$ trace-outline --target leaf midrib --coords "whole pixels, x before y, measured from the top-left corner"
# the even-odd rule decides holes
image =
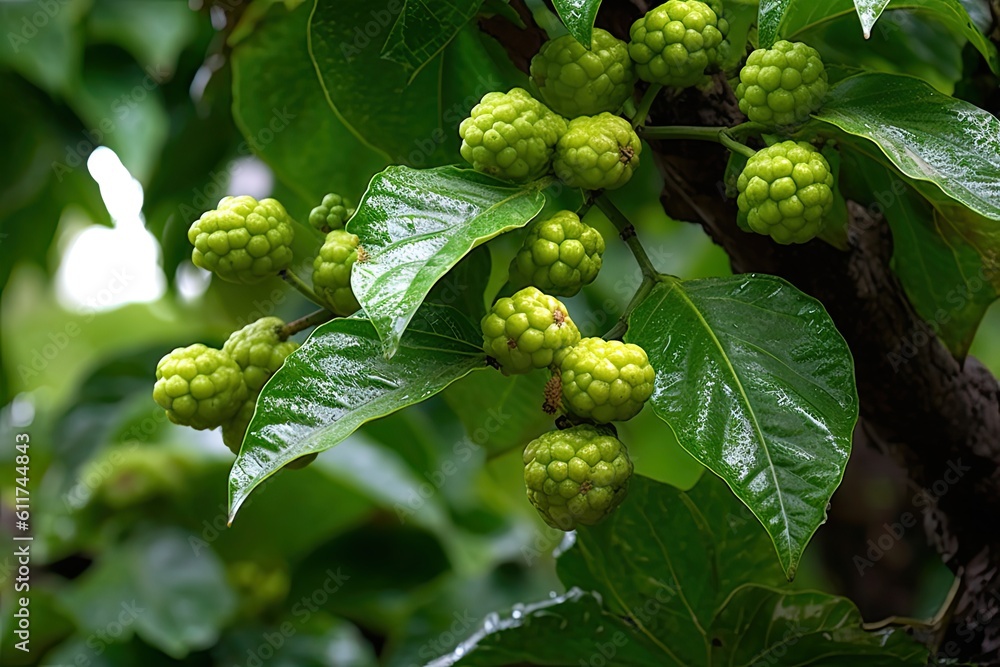
[[[791,565],[792,557],[792,550],[791,527],[789,521],[782,490],[776,474],[776,469],[767,442],[759,425],[755,412],[739,376],[729,357],[716,334],[695,304],[686,293],[682,286],[678,286],[677,292],[695,314],[702,325],[709,335],[722,356],[734,380],[746,406],[755,432],[759,438],[760,444],[768,460],[768,467],[774,483],[779,502],[784,528],[784,535],[789,551],[789,560]]]

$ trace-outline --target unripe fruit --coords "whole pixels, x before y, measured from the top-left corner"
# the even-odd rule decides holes
[[[584,285],[594,282],[602,265],[602,256],[605,249],[604,239],[599,232],[585,223],[573,211],[560,211],[548,219],[534,221],[529,228],[521,249],[512,261],[509,270],[510,283],[516,288],[534,286],[546,293],[558,296],[574,296]]]
[[[153,391],[154,400],[163,408],[172,422],[201,430],[215,428],[234,415],[248,396],[248,389],[241,370],[234,360],[222,350],[210,348],[202,344],[195,344],[185,348],[177,348],[162,358],[156,367],[156,381]]]
[[[669,1],[651,10],[632,25],[630,32],[629,54],[635,63],[638,76],[645,81],[680,88],[696,85],[704,79],[706,67],[717,62],[717,49],[723,41],[723,33],[719,30],[717,14],[706,4],[696,0],[667,0]]]
[[[770,235],[777,243],[786,244],[807,242],[819,234],[832,207],[834,179],[826,158],[810,144],[803,142],[785,141],[763,149],[750,158],[737,180],[738,200],[741,221],[754,232]]]
[[[792,125],[807,120],[813,112],[821,107],[828,88],[827,73],[818,52],[807,44],[780,40],[769,49],[758,49],[752,52],[740,72],[740,81],[735,92],[741,110],[750,120],[774,127]]]
[[[347,199],[338,194],[331,193],[324,196],[320,205],[312,209],[309,216],[309,223],[316,229],[324,233],[344,228],[346,222],[353,213],[354,209]]]
[[[280,333],[286,323],[276,317],[264,317],[232,333],[222,349],[233,358],[243,371],[244,378],[251,394],[257,394],[267,381],[282,365],[286,357],[298,347],[298,342],[280,339]]]
[[[499,299],[483,319],[481,325],[484,337],[484,352],[498,360],[504,374],[520,374],[547,367],[558,361],[558,353],[580,340],[579,330],[570,318],[565,306],[558,300],[543,293],[534,287],[528,287],[516,292],[513,296]]]
[[[572,36],[565,35],[546,42],[532,60],[530,68],[532,80],[538,88],[543,100],[557,113],[570,118],[585,115],[594,115],[604,111],[617,112],[632,94],[635,81],[635,74],[626,43],[600,28],[593,28],[591,49],[587,49]]]
[[[476,170],[501,179],[519,182],[525,182],[543,175],[549,171],[554,146],[566,127],[566,121],[520,87],[506,93],[496,92],[487,93],[460,126],[459,133],[462,139],[461,154]]]
[[[558,141],[554,158],[553,167],[556,174],[567,185],[593,190],[604,189],[614,189],[624,186],[631,178],[634,170],[638,168],[642,144],[629,122],[620,117],[605,112],[596,116],[576,118],[569,123],[567,130]]]
[[[615,340],[607,341],[600,338],[585,338],[567,350],[560,362],[563,407],[572,414],[601,423],[629,420],[637,414],[652,394],[655,373],[644,350],[636,345]]]
[[[359,237],[344,230],[334,230],[329,233],[318,255],[314,261],[313,284],[317,295],[321,298],[332,312],[342,316],[348,316],[358,311],[360,306],[352,290],[350,280],[352,268],[358,257]]]
[[[624,444],[615,437],[590,425],[580,425],[565,430],[548,432],[528,444],[523,455],[525,481],[528,499],[550,526],[566,531],[573,530],[579,525],[594,525],[606,518],[625,498],[633,468]]]
[[[195,265],[211,271],[226,281],[251,284],[275,275],[289,266],[292,260],[291,242],[295,233],[291,219],[281,204],[275,199],[264,199],[259,202],[251,196],[227,196],[220,201],[217,209],[206,212],[188,230],[188,238],[193,247],[192,260]]]

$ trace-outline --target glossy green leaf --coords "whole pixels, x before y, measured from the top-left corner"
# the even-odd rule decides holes
[[[385,158],[368,147],[349,130],[330,107],[309,56],[307,45],[307,30],[311,7],[306,3],[289,12],[280,4],[276,4],[256,26],[255,30],[233,50],[233,115],[247,141],[241,148],[244,155],[252,151],[271,166],[278,178],[306,201],[316,205],[327,192],[338,192],[356,200],[362,193],[372,174],[386,166]]]
[[[773,539],[779,559],[789,579],[793,577],[805,547],[826,516],[826,508],[843,475],[851,448],[851,438],[859,410],[850,351],[821,304],[779,278],[752,274],[724,278],[660,283],[631,316],[626,341],[643,346],[657,372],[651,404],[655,413],[670,425],[682,446],[704,465],[723,478],[761,521]]]
[[[903,173],[912,178],[933,183],[949,196],[987,218],[1000,222],[1000,119],[974,105],[942,95],[923,82],[913,78],[874,73],[867,73],[848,78],[833,87],[824,107],[814,116],[847,132],[871,140]]]
[[[454,132],[454,128],[443,128],[439,114],[440,58],[427,65],[411,80],[409,71],[401,65],[382,59],[381,52],[404,4],[397,0],[372,0],[368,2],[327,2],[316,0],[309,26],[309,52],[325,91],[328,102],[348,129],[361,141],[380,153],[391,163],[410,163],[420,166],[444,163],[449,155],[442,147],[442,142]]]
[[[861,23],[864,35],[866,39],[870,37],[872,28],[885,8],[888,4],[890,0],[854,0],[854,4]]]
[[[871,210],[884,216],[893,231],[893,267],[917,313],[936,328],[937,334],[957,358],[964,358],[985,313],[1000,292],[1000,271],[996,270],[996,260],[1000,255],[1000,230],[996,224],[959,205],[933,205],[891,168],[848,149],[844,154],[849,167],[844,173],[844,182],[856,200],[872,202]],[[994,231],[980,247],[971,243],[977,229]]]
[[[779,37],[779,31],[786,14],[793,4],[793,0],[761,0],[759,5],[758,18],[758,42],[759,48],[770,48]],[[829,2],[815,2],[816,8],[827,6]]]
[[[975,25],[960,0],[892,0],[885,9],[886,13],[901,10],[911,10],[927,15],[927,19],[947,26],[953,35],[966,38],[986,58],[994,72],[1000,71],[1000,61],[996,48]],[[794,40],[802,39],[800,34],[824,22],[857,12],[854,0],[813,0],[793,2],[786,0],[777,4],[785,5],[778,18],[779,25],[776,29],[779,38]],[[882,0],[865,0],[866,4],[874,5]],[[762,11],[767,0],[761,2]],[[858,23],[865,22],[863,17]]]
[[[626,502],[603,524],[578,529],[573,545],[558,558],[558,573],[569,592],[544,602],[516,606],[507,613],[488,616],[474,634],[454,652],[433,662],[432,666],[532,664],[559,665],[598,664],[688,667],[775,664],[808,665],[923,665],[928,651],[902,631],[891,629],[869,633],[862,630],[862,618],[850,600],[821,593],[790,591],[772,555],[767,536],[721,480],[709,475],[688,492],[635,475]]]
[[[394,354],[406,327],[435,283],[475,247],[504,232],[523,226],[541,210],[545,200],[542,190],[548,179],[521,186],[506,184],[468,169],[450,167],[422,170],[393,165],[374,177],[347,229],[359,237],[368,259],[353,266],[352,279],[354,293],[382,339],[387,357]]]
[[[444,3],[431,0],[405,0],[404,5],[390,32],[382,52],[382,57],[399,64],[410,73],[410,80],[437,55],[443,50],[459,31],[478,11],[483,0],[458,0]]]
[[[803,665],[826,667],[841,667],[847,664],[868,667],[882,667],[886,665],[924,665],[927,658],[927,649],[906,635],[905,631],[888,629],[868,633],[861,626],[863,620],[858,610],[850,600],[818,592],[788,592],[750,584],[736,590],[714,621],[715,637],[720,645],[713,649],[712,663],[723,665]]]
[[[401,342],[398,353],[391,362],[382,356],[379,338],[371,322],[360,318],[340,318],[318,327],[302,347],[290,356],[263,389],[242,449],[230,473],[230,521],[251,491],[285,464],[307,454],[318,453],[337,445],[363,424],[424,400],[475,369],[485,367],[478,329],[462,314],[449,307],[430,304],[424,307]]]
[[[601,4],[601,0],[553,0],[553,5],[557,13],[570,34],[579,42],[589,49],[592,41],[592,32],[597,13]]]
[[[80,584],[68,590],[63,600],[80,628],[105,634],[114,625],[124,630],[121,640],[127,640],[133,631],[145,641],[178,660],[190,652],[207,648],[215,644],[222,628],[235,610],[237,600],[228,585],[222,564],[210,549],[197,554],[189,544],[194,535],[174,528],[161,528],[141,531],[119,547],[105,554],[102,560],[84,576]]]

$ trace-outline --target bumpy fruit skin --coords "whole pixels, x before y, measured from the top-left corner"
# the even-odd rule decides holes
[[[523,455],[525,481],[528,499],[550,526],[566,531],[573,530],[579,525],[594,525],[606,518],[625,498],[633,468],[624,444],[614,436],[605,433],[590,425],[580,425],[565,430],[548,432],[528,444]]]
[[[695,0],[667,0],[669,1],[651,10],[632,25],[630,32],[629,54],[635,63],[638,77],[646,81],[679,88],[691,87],[702,81],[708,66],[717,62],[718,56],[717,50],[723,40],[723,35],[719,28],[717,14],[705,3]]]
[[[792,125],[807,120],[812,113],[821,107],[828,88],[828,77],[818,51],[804,43],[780,40],[769,49],[757,49],[750,54],[739,75],[740,81],[735,91],[741,111],[752,121],[763,123],[773,127]]]
[[[546,42],[532,60],[530,68],[532,80],[538,88],[543,100],[556,112],[570,118],[607,112],[617,112],[632,94],[636,78],[632,61],[629,56],[627,44],[604,30],[595,27],[592,34],[591,50],[587,49],[572,36],[565,35]]]
[[[644,350],[639,346],[615,340],[607,341],[600,338],[585,338],[566,352],[560,363],[563,405],[572,414],[601,423],[629,420],[640,412],[643,406],[652,394],[655,373]]]
[[[195,344],[184,348],[177,348],[162,358],[156,367],[156,381],[153,392],[154,400],[163,408],[172,422],[201,430],[216,428],[234,415],[248,396],[248,389],[240,368],[230,356],[221,350],[210,348],[202,344]]]
[[[274,275],[289,266],[292,260],[291,244],[294,234],[291,218],[280,203],[273,199],[264,199],[259,202],[251,196],[227,196],[220,201],[217,209],[206,212],[188,230],[188,239],[194,247],[191,259],[195,265],[213,272],[221,278],[231,282],[252,284]]]
[[[348,316],[360,310],[360,305],[354,295],[350,283],[351,270],[358,257],[359,237],[344,230],[334,230],[329,233],[314,262],[313,283],[317,295],[323,299],[331,310],[338,315]]]
[[[620,117],[605,112],[596,116],[576,118],[569,123],[567,130],[559,140],[556,148],[553,165],[556,175],[567,185],[593,190],[602,189],[614,189],[624,186],[631,178],[634,170],[638,168],[641,143],[629,122]]]
[[[237,331],[233,332],[223,346],[223,351],[230,355],[241,368],[250,393],[257,394],[267,381],[282,365],[286,357],[299,347],[297,342],[280,339],[280,331],[286,323],[276,317],[261,318]]]
[[[521,374],[544,368],[558,362],[560,352],[581,340],[579,330],[570,318],[565,306],[558,300],[533,287],[527,287],[510,296],[499,299],[483,319],[481,325],[484,336],[484,351],[498,361],[504,374]]]
[[[309,224],[323,233],[328,233],[333,230],[343,229],[346,222],[353,213],[354,209],[347,199],[338,194],[331,193],[324,196],[320,205],[312,209],[309,216]]]
[[[560,211],[548,219],[532,222],[521,248],[512,261],[509,270],[509,280],[515,288],[534,286],[546,293],[558,296],[574,296],[584,285],[594,282],[602,265],[602,256],[605,250],[605,241],[599,232],[585,223],[573,211]]]
[[[459,133],[462,139],[461,154],[476,170],[501,179],[519,182],[531,180],[545,174],[549,170],[554,146],[566,128],[566,121],[523,89],[515,88],[507,93],[495,92],[487,93],[460,126]]]
[[[826,158],[810,144],[803,142],[785,141],[763,149],[750,158],[737,180],[738,200],[741,221],[754,232],[769,235],[780,244],[802,243],[813,239],[820,231],[832,207],[834,179]]]

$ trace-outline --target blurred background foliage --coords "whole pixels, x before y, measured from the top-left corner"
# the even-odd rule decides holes
[[[536,380],[475,373],[433,400],[371,424],[304,470],[283,472],[254,495],[231,528],[225,527],[226,481],[232,458],[217,432],[196,432],[169,424],[150,397],[155,363],[169,348],[197,341],[220,345],[229,332],[265,314],[293,319],[312,307],[277,280],[252,290],[212,281],[190,264],[186,230],[191,221],[225,194],[274,195],[300,221],[328,190],[359,198],[372,174],[391,162],[427,166],[457,161],[457,123],[486,91],[525,83],[495,42],[469,26],[406,89],[413,100],[369,99],[385,131],[376,140],[351,132],[344,115],[363,113],[364,82],[319,81],[309,55],[307,24],[313,3],[149,0],[40,0],[0,3],[0,84],[8,102],[0,107],[0,131],[7,158],[0,165],[0,283],[2,287],[3,504],[5,544],[13,530],[14,432],[30,433],[33,572],[31,581],[32,651],[28,656],[11,647],[11,555],[0,556],[4,592],[2,656],[5,664],[130,665],[134,664],[415,665],[449,651],[491,611],[561,591],[550,556],[561,537],[544,526],[524,498],[519,445],[550,426],[538,408]],[[681,277],[726,275],[729,262],[697,226],[667,219],[659,204],[660,176],[650,159],[617,199],[639,228],[657,265]],[[640,473],[688,489],[702,470],[678,445],[669,430],[647,410],[621,429]],[[640,277],[623,245],[611,243],[598,283],[570,303],[585,336],[609,329]],[[876,30],[872,59],[911,29],[927,31],[927,40],[911,40],[913,74],[933,69],[935,85],[950,92],[963,74],[962,52],[936,54],[933,24]],[[951,580],[930,554],[918,554],[906,562],[878,566],[916,569],[916,592],[900,615],[933,611]],[[1000,374],[1000,310],[993,305],[971,351]],[[800,585],[837,589],[841,582],[816,547],[807,552]],[[865,507],[893,507],[901,484],[872,476],[861,490]],[[495,283],[500,282],[519,239],[504,237],[489,245]],[[829,52],[851,48],[834,25],[816,38]],[[595,208],[587,219],[613,241],[614,230]],[[373,64],[404,81],[411,73],[387,60]],[[426,96],[424,76],[440,81],[437,100]],[[899,12],[893,22],[917,20]],[[378,48],[359,57],[378,59]]]

